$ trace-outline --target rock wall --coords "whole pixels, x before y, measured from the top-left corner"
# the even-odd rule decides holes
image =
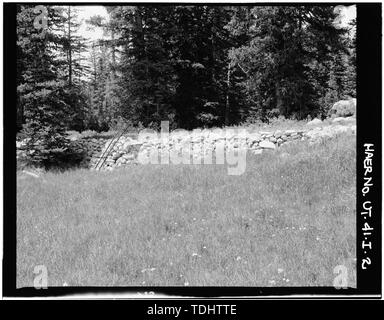
[[[198,129],[191,131],[175,131],[168,134],[160,134],[152,132],[141,134],[135,139],[131,137],[123,136],[114,144],[109,139],[105,144],[100,153],[95,153],[91,160],[90,164],[93,169],[109,170],[126,165],[149,163],[159,163],[164,159],[170,159],[170,163],[175,163],[171,160],[184,156],[183,160],[189,161],[194,164],[203,163],[213,155],[230,150],[244,150],[253,154],[259,154],[268,149],[275,149],[285,144],[295,141],[309,140],[312,143],[316,143],[324,139],[328,139],[338,134],[347,132],[356,133],[356,127],[355,123],[349,123],[330,125],[302,130],[284,130],[253,132],[248,131],[244,129],[240,130],[231,129],[227,130],[216,129],[212,130],[204,129],[205,130]],[[105,159],[102,158],[103,153],[113,145]],[[98,168],[94,165],[99,163]]]
[[[260,154],[265,150],[278,148],[282,145],[295,141],[308,140],[312,143],[316,143],[321,140],[331,138],[335,135],[346,132],[356,133],[356,117],[337,117],[324,122],[319,119],[315,119],[307,123],[306,128],[299,130],[292,129],[288,130],[262,131],[256,132],[243,129],[196,129],[192,131],[178,130],[165,134],[148,131],[141,132],[137,137],[130,134],[120,137],[117,141],[109,136],[74,137],[70,138],[73,151],[81,161],[75,164],[86,168],[106,170],[112,170],[117,167],[127,165],[149,163],[160,163],[162,159],[173,159],[181,156],[186,161],[192,163],[206,163],[206,159],[229,150],[244,150],[253,154]],[[16,142],[18,160],[26,156],[23,148],[25,141]]]

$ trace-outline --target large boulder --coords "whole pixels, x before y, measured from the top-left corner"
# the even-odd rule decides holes
[[[308,126],[311,126],[323,124],[321,123],[323,122],[319,119],[316,118],[312,120],[307,123]]]
[[[269,141],[263,140],[265,141],[263,141],[259,143],[259,147],[265,149],[275,149],[276,147],[277,146],[273,143]]]
[[[348,100],[341,100],[335,103],[332,107],[330,111],[330,115],[334,115],[337,117],[342,117],[355,116],[356,114],[356,99],[352,99]]]

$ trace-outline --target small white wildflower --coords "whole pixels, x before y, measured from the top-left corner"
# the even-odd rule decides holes
[[[64,281],[63,286],[67,286],[69,285],[65,282]]]
[[[186,281],[184,284],[184,286],[189,286],[189,282]]]
[[[242,260],[241,259],[241,257],[239,255],[236,259],[236,261]]]
[[[280,273],[284,272],[284,269],[280,268],[277,269],[278,273]]]

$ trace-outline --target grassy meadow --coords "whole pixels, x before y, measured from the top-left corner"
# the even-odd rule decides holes
[[[78,169],[61,173],[45,172],[38,179],[19,171],[17,178],[17,287],[33,287],[35,265],[46,265],[48,272],[48,286],[61,286],[65,283],[71,286],[331,286],[335,277],[333,270],[338,264],[348,267],[348,284],[352,287],[356,286],[355,254],[355,200],[355,161],[356,155],[355,136],[345,135],[312,146],[307,142],[293,143],[259,155],[247,154],[246,172],[239,176],[228,176],[226,165],[134,165],[109,172],[100,172]]]

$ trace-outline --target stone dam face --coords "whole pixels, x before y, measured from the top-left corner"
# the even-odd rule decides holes
[[[242,128],[214,129],[196,129],[192,131],[178,130],[167,133],[144,130],[137,135],[130,134],[107,138],[102,136],[89,138],[85,137],[75,138],[70,142],[77,153],[82,155],[81,167],[99,170],[108,170],[127,165],[136,165],[152,163],[164,163],[176,164],[180,163],[193,164],[209,164],[212,157],[229,152],[248,152],[252,154],[260,154],[265,150],[272,150],[291,142],[308,140],[312,144],[331,138],[339,134],[347,133],[356,134],[356,118],[335,118],[330,125],[311,121],[304,129],[297,129],[266,131],[254,131]],[[22,157],[23,152],[21,143],[17,143],[17,158]]]
[[[114,141],[108,140],[94,143],[99,145],[89,149],[93,152],[87,156],[89,161],[88,168],[100,170],[112,170],[118,167],[135,164],[162,163],[179,164],[177,163],[194,164],[212,163],[213,156],[234,150],[236,152],[244,151],[253,154],[261,154],[264,150],[277,148],[291,142],[308,140],[312,144],[331,138],[338,134],[347,133],[356,134],[356,127],[353,123],[312,128],[307,130],[285,130],[250,132],[244,129],[223,130],[219,129],[210,130],[206,129],[199,129],[191,131],[175,131],[168,134],[154,133],[141,134],[136,138],[122,136]]]

